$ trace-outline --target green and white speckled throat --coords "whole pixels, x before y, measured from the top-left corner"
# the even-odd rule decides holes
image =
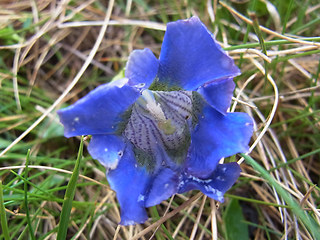
[[[199,99],[201,96],[195,92],[187,91],[156,91],[144,90],[141,96],[133,106],[131,110],[131,115],[128,120],[124,132],[125,137],[133,144],[136,158],[139,164],[147,167],[150,171],[159,163],[163,165],[168,164],[162,159],[166,159],[165,154],[176,164],[182,163],[186,157],[190,143],[190,129],[194,126],[197,121],[197,117],[199,109]]]

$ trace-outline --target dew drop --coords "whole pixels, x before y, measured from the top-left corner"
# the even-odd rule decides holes
[[[144,195],[140,194],[138,197],[138,202],[144,201],[145,197]]]

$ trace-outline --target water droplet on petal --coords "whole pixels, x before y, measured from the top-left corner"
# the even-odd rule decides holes
[[[118,154],[119,157],[122,157],[123,155],[123,151],[119,151]]]
[[[138,202],[144,201],[145,197],[144,195],[140,194],[138,197]]]

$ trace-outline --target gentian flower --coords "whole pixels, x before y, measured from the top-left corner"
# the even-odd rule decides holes
[[[224,52],[215,40],[213,36],[196,16],[189,19],[168,23],[159,59],[148,49],[132,51],[125,69],[125,78],[101,85],[71,106],[58,111],[61,122],[64,126],[66,138],[81,135],[93,135],[88,147],[89,154],[106,168],[108,182],[117,195],[121,210],[121,225],[127,225],[146,222],[147,218],[146,208],[160,203],[174,194],[196,189],[216,200],[222,202],[224,193],[234,184],[240,174],[240,167],[236,162],[219,164],[221,158],[248,151],[248,144],[253,131],[252,119],[246,113],[231,113],[227,112],[235,85],[232,78],[240,74],[232,59]]]

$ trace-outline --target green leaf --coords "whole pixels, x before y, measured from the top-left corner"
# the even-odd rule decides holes
[[[224,221],[225,225],[226,237],[227,240],[237,240],[239,239],[244,240],[249,239],[248,225],[245,222],[244,215],[243,217],[242,209],[237,199],[232,199],[225,212],[223,216]]]

